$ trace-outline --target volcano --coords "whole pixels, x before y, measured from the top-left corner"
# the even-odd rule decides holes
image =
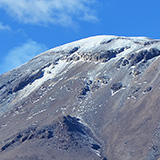
[[[160,54],[160,40],[156,40],[144,37],[129,37],[109,36],[105,35],[91,37],[63,45],[52,49],[40,54],[21,66],[10,71],[0,75],[0,159],[3,160],[160,160]]]

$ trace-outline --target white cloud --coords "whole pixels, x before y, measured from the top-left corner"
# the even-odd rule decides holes
[[[0,23],[0,30],[11,30],[11,28],[9,26],[1,24],[3,23],[1,21]]]
[[[20,46],[14,48],[10,50],[2,64],[0,66],[0,70],[1,74],[12,69],[17,67],[23,64],[31,59],[38,54],[40,54],[42,52],[47,50],[47,47],[44,45],[38,43],[32,40],[29,40],[29,41],[25,43]]]
[[[97,1],[95,0],[91,0],[93,1],[87,0],[16,0],[18,1],[12,0],[0,0],[0,8],[4,9],[4,10],[17,20],[24,23],[37,24],[43,24],[41,25],[50,24],[59,24],[64,26],[68,26],[71,25],[78,20],[93,21],[99,20],[98,19],[95,14],[95,10],[91,6]]]

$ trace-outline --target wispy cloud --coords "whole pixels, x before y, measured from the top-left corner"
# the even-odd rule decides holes
[[[24,23],[37,24],[43,24],[41,25],[50,24],[59,24],[64,26],[68,26],[79,20],[90,21],[94,21],[98,20],[97,15],[96,17],[95,11],[93,6],[94,4],[97,0],[91,0],[93,1],[87,0],[17,0],[19,1],[11,0],[0,0],[0,8],[3,9],[13,17],[17,20]]]
[[[0,74],[4,73],[5,72],[17,67],[23,64],[31,59],[38,54],[39,54],[44,51],[48,49],[47,48],[45,45],[41,44],[38,43],[32,40],[29,40],[29,41],[25,43],[20,46],[14,48],[10,50],[2,64],[0,66]]]
[[[0,21],[0,30],[11,30],[11,28],[7,25],[3,25],[2,21],[1,23]]]

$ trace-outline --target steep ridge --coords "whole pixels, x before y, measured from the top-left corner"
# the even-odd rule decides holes
[[[159,114],[160,72],[160,41],[142,37],[95,36],[67,44],[42,53],[23,65],[0,76],[0,156],[2,160],[28,160],[32,159],[39,160],[49,160],[53,159],[57,160],[66,159],[70,160],[74,159],[99,160],[159,160],[160,156],[160,119]]]

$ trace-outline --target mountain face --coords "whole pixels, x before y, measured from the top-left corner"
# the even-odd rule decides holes
[[[143,37],[131,37],[105,36],[95,36],[54,48],[39,55],[23,65],[15,69],[0,76],[0,159],[3,160],[159,160],[160,158],[160,96],[160,40],[155,40]]]

